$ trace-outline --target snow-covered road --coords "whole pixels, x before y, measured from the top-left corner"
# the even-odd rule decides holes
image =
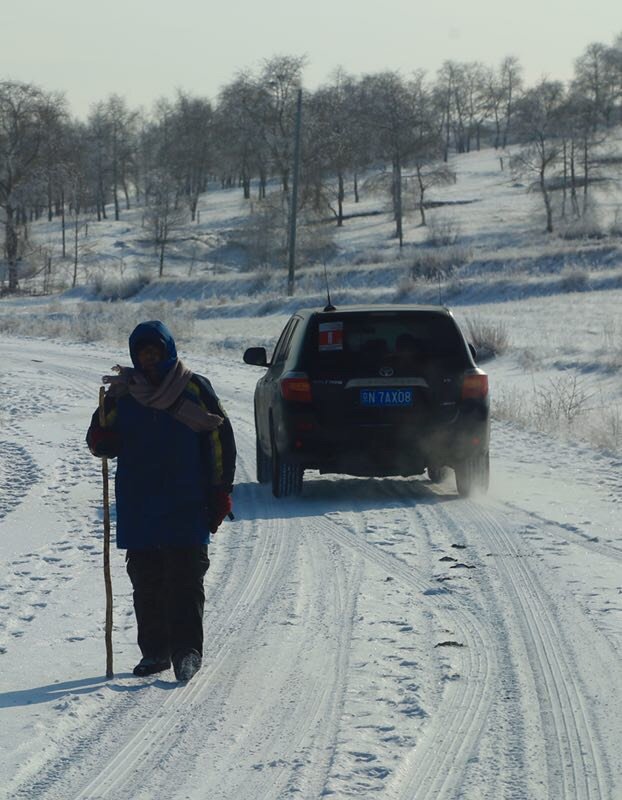
[[[82,442],[101,376],[124,354],[95,348],[14,339],[4,343],[0,395],[0,690],[0,796],[10,798],[275,800],[297,793],[301,798],[378,796],[392,800],[495,799],[615,800],[622,796],[622,602],[621,463],[497,425],[493,433],[493,483],[490,497],[475,501],[458,500],[452,480],[436,488],[426,480],[373,480],[309,474],[302,498],[277,500],[254,480],[253,370],[223,356],[204,369],[196,358],[189,365],[209,374],[233,421],[239,450],[234,522],[222,527],[210,549],[212,565],[207,577],[206,650],[203,669],[189,685],[177,686],[171,674],[137,680],[130,671],[138,657],[130,593],[121,552],[113,553],[115,678],[106,682],[103,637],[104,596],[101,563],[101,472]]]

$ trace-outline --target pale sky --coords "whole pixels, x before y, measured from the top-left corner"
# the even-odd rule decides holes
[[[496,67],[506,55],[518,56],[529,84],[544,76],[565,81],[572,76],[574,59],[593,41],[610,44],[622,30],[622,3],[618,0],[520,0],[511,4],[500,0],[277,0],[101,0],[0,0],[0,78],[31,82],[43,88],[65,92],[73,115],[85,118],[91,104],[115,92],[125,97],[131,107],[150,107],[158,97],[173,97],[177,87],[215,100],[219,89],[242,68],[257,69],[262,60],[278,54],[307,55],[304,84],[312,89],[326,81],[338,65],[356,76],[387,69],[398,70],[405,75],[422,68],[432,77],[445,60],[476,61]]]

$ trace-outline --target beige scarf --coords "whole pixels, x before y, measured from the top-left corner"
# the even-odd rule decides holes
[[[182,395],[193,374],[178,358],[160,385],[152,385],[141,371],[117,365],[113,369],[119,374],[103,376],[103,383],[111,385],[109,391],[114,398],[128,393],[141,405],[170,413],[174,418],[196,432],[212,431],[222,424],[223,420],[221,416],[208,412],[196,403]]]

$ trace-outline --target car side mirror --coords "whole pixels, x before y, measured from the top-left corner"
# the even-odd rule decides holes
[[[478,358],[478,355],[477,350],[473,344],[469,342],[468,345],[470,351],[474,361],[477,362]]]
[[[247,364],[266,367],[268,365],[266,349],[263,347],[251,347],[244,352],[243,361]]]

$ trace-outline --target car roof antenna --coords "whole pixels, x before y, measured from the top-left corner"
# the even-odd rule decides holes
[[[327,272],[326,261],[324,258],[324,270],[326,286],[327,298],[327,304],[322,311],[328,312],[337,310],[331,301]]]

